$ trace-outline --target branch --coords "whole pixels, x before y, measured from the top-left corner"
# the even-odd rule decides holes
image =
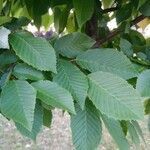
[[[119,8],[117,7],[112,7],[110,8],[105,9],[104,8],[103,13],[108,13],[114,11],[115,11]]]
[[[108,36],[102,39],[98,40],[97,41],[94,45],[93,47],[96,48],[100,46],[102,44],[113,39],[113,38],[122,32],[124,31],[119,28],[114,31],[109,33]],[[136,24],[146,18],[145,16],[141,15],[139,16],[133,20],[131,22],[130,26],[136,25]]]
[[[131,20],[131,25],[129,26],[131,26],[135,25],[147,17],[145,16],[141,15],[139,16],[132,21]]]

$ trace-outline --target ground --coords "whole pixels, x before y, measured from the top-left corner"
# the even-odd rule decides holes
[[[36,141],[36,143],[27,138],[21,136],[19,132],[16,129],[12,122],[7,121],[4,117],[0,116],[0,150],[72,150],[74,149],[72,145],[71,138],[71,132],[69,128],[70,124],[69,119],[69,115],[65,114],[64,116],[60,110],[54,110],[53,114],[54,118],[53,120],[51,129],[47,128],[43,128]],[[99,150],[115,150],[118,148],[117,147],[114,142],[111,138],[106,129],[103,129],[103,135],[101,144],[98,149]],[[147,124],[146,122],[147,118],[142,122],[140,122],[141,127],[142,127],[145,138],[147,145],[147,150],[149,146],[150,148],[150,133],[147,128]],[[146,148],[143,143],[142,143],[140,148],[138,149],[142,150],[146,150]],[[136,150],[136,148],[131,143],[131,148],[132,150]],[[128,137],[129,139],[130,141],[130,137]]]

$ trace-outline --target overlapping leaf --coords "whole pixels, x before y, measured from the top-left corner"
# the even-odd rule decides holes
[[[86,0],[86,2],[83,0],[73,0],[73,4],[74,6],[77,19],[78,24],[80,28],[82,27],[85,22],[86,24],[86,20],[87,22],[92,16],[94,12],[94,0]]]
[[[121,22],[126,20],[130,18],[132,13],[133,7],[133,3],[131,3],[133,2],[129,3],[122,5],[123,6],[119,8],[116,12],[116,20],[118,24],[121,23]]]
[[[2,25],[11,21],[13,19],[11,17],[7,16],[1,16],[0,19],[0,25]]]
[[[95,41],[86,35],[82,33],[78,32],[74,32],[74,33],[69,34],[65,36],[64,36],[57,40],[54,46],[56,50],[57,51],[64,56],[71,58],[75,57],[79,54],[88,49],[95,43]]]
[[[27,9],[29,14],[32,18],[34,21],[34,23],[39,29],[41,25],[42,14],[43,15],[48,12],[49,4],[50,6],[50,1],[48,0],[39,0],[37,4],[37,1],[35,0],[29,0],[31,1],[27,0],[23,0],[25,1],[25,5]]]
[[[0,0],[0,14],[3,8],[3,0]]]
[[[41,38],[36,38],[32,36],[32,35],[27,32],[16,32],[10,36],[10,44],[11,44],[13,48],[16,53],[20,58],[21,59],[28,64],[40,70],[48,71],[52,71],[52,72],[56,73],[56,58],[55,53],[53,48],[45,39]]]
[[[141,13],[145,16],[150,16],[150,1],[148,0],[146,0],[144,4],[139,8],[141,9],[139,9]]]
[[[137,72],[134,67],[130,61],[123,53],[118,51],[114,49],[104,48],[100,48],[102,49],[93,49],[89,50],[78,56],[76,60],[79,65],[84,68],[87,69],[92,72],[101,71],[109,72],[120,76],[125,79],[133,78],[133,77],[137,76]]]
[[[14,67],[13,74],[18,78],[24,80],[28,79],[33,80],[40,80],[44,79],[44,76],[41,71],[37,70],[34,68],[24,63],[20,63],[18,64]]]
[[[16,122],[15,124],[20,133],[25,136],[32,139],[32,140],[36,140],[36,137],[37,135],[40,131],[42,127],[43,123],[43,111],[42,106],[41,106],[37,103],[35,107],[34,118],[33,123],[32,130],[30,131],[25,128],[20,124]]]
[[[132,124],[134,127],[139,136],[141,137],[145,145],[146,145],[146,144],[145,140],[144,135],[140,126],[138,122],[133,120],[132,123]]]
[[[143,71],[139,76],[137,80],[137,85],[136,86],[137,90],[141,93],[141,96],[146,97],[150,97],[150,70],[145,70],[147,71]]]
[[[113,138],[117,144],[120,150],[129,150],[130,148],[129,144],[126,138],[124,133],[123,132],[121,127],[119,121],[115,120],[111,118],[106,117],[108,116],[102,115],[102,120],[103,118],[104,123],[110,134]]]
[[[36,92],[35,90],[28,82],[24,81],[19,81],[9,81],[7,85],[2,89],[1,100],[1,110],[2,112],[6,117],[11,119],[19,123],[27,129],[30,130],[32,129],[33,122],[34,116],[34,112],[36,96]]]
[[[86,77],[76,66],[72,64],[67,61],[64,60],[60,60],[58,64],[58,72],[54,77],[54,82],[56,82],[60,85],[68,90],[73,95],[74,99],[78,102],[82,109],[83,107],[84,109],[84,105],[87,94],[88,86],[88,81]]]
[[[13,67],[10,67],[9,69],[4,72],[0,78],[0,89],[7,84],[8,81],[9,83],[9,79],[10,79]]]
[[[51,123],[52,121],[52,111],[51,110],[43,109],[43,125],[49,128],[50,128]]]
[[[75,111],[72,97],[70,93],[68,91],[57,84],[47,80],[43,81],[40,81],[32,83],[33,87],[35,87],[36,90],[37,88],[37,97],[41,100],[48,105],[50,105],[54,107],[57,107],[62,109],[67,110],[72,113],[75,113]]]
[[[111,117],[115,119],[124,120],[139,119],[143,118],[143,109],[140,96],[139,95],[135,89],[124,80],[116,75],[99,71],[101,72],[96,72],[89,75],[89,89],[88,93],[89,97],[100,111],[105,114],[109,117]]]
[[[5,27],[12,31],[18,30],[19,29],[23,27],[28,25],[31,21],[31,20],[24,16],[23,18],[23,16],[18,18],[17,15],[15,19],[14,17],[11,21],[12,22],[7,22],[5,25]],[[21,12],[20,10],[19,12]]]
[[[70,8],[68,5],[57,5],[59,6],[55,6],[53,9],[54,17],[54,25],[57,32],[59,33],[63,32],[64,28],[66,27],[68,16],[69,16]]]
[[[137,148],[141,145],[138,144],[140,144],[140,140],[136,130],[133,124],[129,122],[128,122],[127,126],[128,124],[128,130],[130,135],[133,142]]]
[[[120,41],[120,46],[119,44],[121,51],[123,51],[124,54],[130,57],[134,56],[133,55],[133,53],[132,44],[130,42],[125,39],[121,38]]]
[[[98,145],[101,139],[102,129],[101,125],[101,121],[99,117],[99,115],[96,109],[90,101],[88,101],[87,100],[85,109],[83,110],[80,109],[79,105],[76,106],[76,110],[77,114],[71,116],[71,126],[72,132],[73,142],[77,150],[91,150],[95,149]]]
[[[150,114],[150,98],[146,100],[145,99],[144,103],[145,111],[144,109],[145,114]]]
[[[0,66],[3,66],[8,65],[12,63],[15,63],[17,60],[18,59],[16,55],[9,51],[6,51],[1,54],[0,55]]]

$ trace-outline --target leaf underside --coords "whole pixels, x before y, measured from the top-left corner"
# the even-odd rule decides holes
[[[36,97],[36,92],[34,88],[27,82],[25,81],[21,81],[17,80],[15,81],[9,81],[8,84],[6,84],[2,90],[1,99],[1,110],[4,115],[10,119],[11,119],[14,121],[19,123],[27,129],[30,130],[32,129],[34,114],[35,103]]]
[[[58,73],[54,76],[53,81],[57,83],[68,90],[73,96],[76,101],[78,102],[82,109],[84,108],[85,100],[87,95],[88,87],[88,82],[87,78],[76,66],[72,64],[67,61],[63,60],[60,60],[58,63]]]
[[[51,71],[55,73],[56,73],[56,59],[55,52],[53,48],[44,38],[34,37],[30,34],[27,32],[17,32],[13,34],[12,33],[9,40],[11,45],[12,45],[13,49],[20,58],[21,59],[28,64],[38,69],[39,70],[47,71]]]
[[[112,118],[121,120],[142,119],[143,117],[143,111],[142,104],[140,101],[141,99],[139,95],[136,90],[123,79],[115,75],[109,73],[98,71],[100,72],[91,73],[93,74],[88,75],[89,79],[89,85],[90,87],[88,93],[89,98],[90,98],[98,109],[103,113]]]
[[[53,82],[47,80],[43,81],[42,80],[37,82],[32,83],[32,85],[37,91],[37,98],[38,98],[42,101],[48,105],[50,105],[54,107],[57,107],[62,109],[67,110],[72,113],[75,114],[75,111],[72,97],[70,93],[68,91],[57,84]]]
[[[79,105],[76,105],[76,115],[72,115],[71,118],[71,126],[72,132],[73,142],[77,150],[92,150],[96,148],[98,146],[101,139],[102,129],[101,125],[101,121],[99,117],[98,113],[96,109],[90,101],[87,101],[85,107],[85,109],[83,110],[80,109]]]
[[[81,67],[86,69],[90,71],[91,72],[101,71],[108,72],[115,74],[125,79],[129,79],[137,76],[138,73],[137,72],[134,67],[130,61],[123,53],[118,51],[114,49],[108,48],[101,48],[99,49],[92,49],[85,52],[77,57],[76,61]]]

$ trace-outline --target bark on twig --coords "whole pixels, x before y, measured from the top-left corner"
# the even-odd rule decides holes
[[[116,36],[122,32],[122,30],[118,28],[119,29],[114,30],[114,31],[109,33],[108,36],[102,39],[98,40],[97,41],[93,46],[94,48],[98,47],[104,43],[111,40]],[[146,18],[145,16],[141,15],[139,16],[133,20],[131,22],[130,26],[136,25],[136,24]]]

